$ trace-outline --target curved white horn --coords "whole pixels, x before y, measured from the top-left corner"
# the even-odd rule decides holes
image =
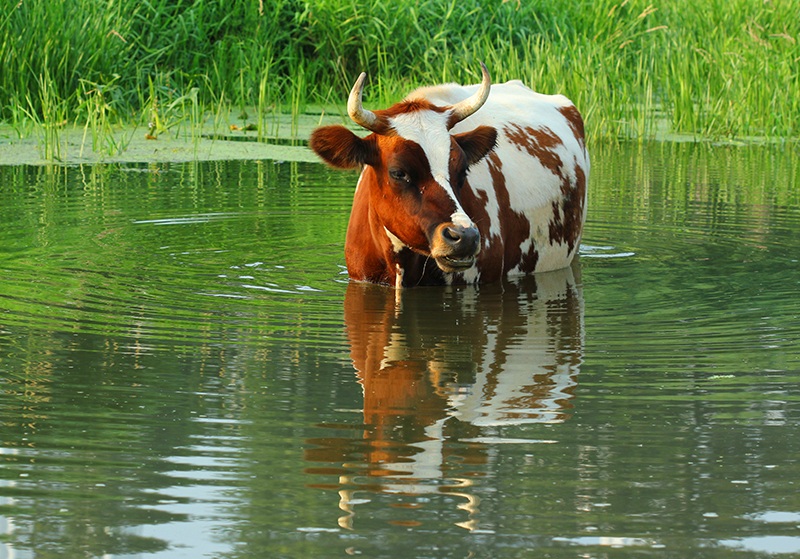
[[[491,78],[485,65],[482,61],[480,64],[483,75],[482,83],[478,91],[472,96],[452,106],[451,110],[453,116],[450,123],[452,127],[457,123],[473,114],[484,104],[488,97],[491,87]]]
[[[378,117],[371,111],[364,109],[362,103],[362,97],[364,84],[367,74],[362,72],[353,87],[350,93],[347,106],[348,114],[355,123],[370,131],[376,132],[380,125]]]

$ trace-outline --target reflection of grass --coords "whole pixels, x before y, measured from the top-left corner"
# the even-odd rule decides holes
[[[496,81],[519,78],[541,92],[567,94],[585,115],[591,138],[649,137],[663,130],[702,137],[797,136],[800,81],[800,9],[795,2],[752,2],[748,0],[668,0],[654,5],[645,0],[602,0],[595,2],[397,0],[393,3],[355,3],[343,0],[269,0],[228,4],[185,0],[98,4],[90,0],[68,0],[60,3],[20,2],[0,17],[0,117],[21,132],[33,121],[49,158],[60,158],[57,122],[80,122],[92,139],[92,150],[108,153],[124,151],[126,141],[112,132],[120,120],[144,125],[151,122],[150,135],[163,133],[153,115],[194,135],[205,114],[211,114],[216,128],[221,115],[256,106],[249,118],[261,138],[268,135],[282,109],[296,117],[307,104],[343,103],[355,76],[364,69],[372,74],[366,103],[383,107],[417,85],[445,81],[476,82],[479,60],[485,60]]]

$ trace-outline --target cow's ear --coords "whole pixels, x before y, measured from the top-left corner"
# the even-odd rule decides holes
[[[357,168],[365,165],[374,164],[377,157],[377,149],[371,138],[362,139],[349,130],[341,126],[326,126],[318,128],[311,134],[309,147],[327,163],[335,167],[344,169]]]
[[[497,132],[495,128],[488,126],[480,126],[469,132],[453,135],[456,141],[465,153],[469,165],[473,165],[482,159],[494,149],[497,139]]]

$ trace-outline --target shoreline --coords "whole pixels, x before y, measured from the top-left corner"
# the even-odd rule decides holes
[[[317,126],[341,124],[362,135],[367,133],[355,125],[335,109],[318,111],[294,116],[287,114],[271,115],[263,119],[267,134],[261,134],[245,119],[227,119],[222,124],[209,117],[201,124],[191,128],[187,125],[176,126],[154,139],[148,139],[148,127],[119,127],[98,140],[114,145],[125,144],[113,154],[103,150],[94,151],[92,131],[80,126],[64,125],[55,133],[31,126],[27,131],[27,136],[20,138],[18,130],[6,124],[0,124],[0,166],[54,166],[91,165],[109,163],[156,163],[223,160],[268,160],[298,162],[320,162],[319,158],[307,147],[307,138]],[[689,134],[679,134],[661,131],[651,137],[600,141],[600,143],[693,143],[733,147],[773,147],[800,146],[800,142],[793,138],[742,137],[732,139],[704,138]],[[46,157],[47,149],[54,151],[54,145],[47,145],[46,134],[56,137],[59,143],[58,157]]]
[[[319,158],[306,146],[311,131],[318,126],[333,124],[347,124],[337,111],[321,110],[315,113],[308,113],[293,117],[287,114],[271,115],[264,119],[265,134],[260,134],[247,119],[227,119],[222,123],[215,123],[211,117],[201,124],[191,128],[187,125],[176,126],[154,139],[148,139],[148,127],[118,127],[98,140],[114,146],[125,145],[114,153],[101,149],[93,151],[93,131],[80,126],[65,125],[54,132],[31,127],[21,139],[17,130],[8,125],[0,125],[0,166],[30,165],[35,166],[66,166],[83,164],[185,162],[192,161],[264,159],[301,162],[318,162]],[[56,137],[59,145],[57,151],[51,140],[45,140],[45,134]],[[46,157],[47,151],[57,152],[58,157]]]

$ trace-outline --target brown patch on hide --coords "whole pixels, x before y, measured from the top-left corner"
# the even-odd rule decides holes
[[[522,255],[520,266],[520,271],[526,274],[534,272],[539,258],[539,254],[535,242],[533,242],[526,253]]]
[[[550,243],[567,243],[570,254],[574,249],[582,232],[583,222],[584,202],[586,190],[586,178],[583,169],[575,162],[575,181],[572,185],[567,177],[562,179],[562,191],[563,197],[558,201],[552,202],[553,219],[549,224]]]
[[[523,151],[540,161],[543,167],[549,170],[554,174],[561,177],[563,163],[560,157],[554,150],[563,144],[562,140],[547,127],[536,129],[529,127],[522,128],[518,125],[511,125],[504,128],[504,132],[509,141]]]
[[[585,148],[585,135],[584,122],[579,112],[575,106],[569,106],[567,107],[561,107],[557,109],[565,118],[576,139],[581,146]]]
[[[430,111],[442,114],[446,109],[435,105],[424,99],[414,99],[416,100],[402,101],[386,109],[373,111],[376,116],[380,119],[388,120],[401,114],[406,114],[415,112]]]

